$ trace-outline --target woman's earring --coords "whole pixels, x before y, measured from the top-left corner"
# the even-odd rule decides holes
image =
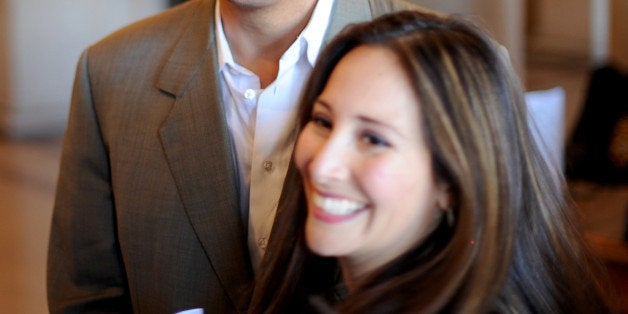
[[[448,226],[453,227],[455,220],[455,218],[453,208],[449,207],[448,206],[445,210],[445,213]]]

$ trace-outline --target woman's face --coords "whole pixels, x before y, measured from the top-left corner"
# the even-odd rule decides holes
[[[419,101],[396,56],[384,47],[360,46],[347,54],[334,69],[325,88],[314,104],[310,120],[300,134],[295,150],[297,166],[303,175],[308,208],[305,231],[308,247],[319,255],[340,257],[342,265],[349,265],[356,273],[369,271],[397,257],[411,248],[435,228],[440,217],[439,207],[446,205],[446,194],[436,182],[432,167],[430,153],[424,140],[420,120]]]

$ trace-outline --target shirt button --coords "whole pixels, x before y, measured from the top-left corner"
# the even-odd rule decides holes
[[[266,171],[269,172],[271,171],[273,167],[273,163],[270,161],[264,161],[263,166]]]
[[[258,247],[263,250],[265,250],[267,246],[267,241],[266,237],[261,237],[260,239],[259,237],[258,243]]]
[[[247,89],[244,94],[244,97],[249,100],[254,99],[256,95],[256,94],[255,90],[251,89]]]

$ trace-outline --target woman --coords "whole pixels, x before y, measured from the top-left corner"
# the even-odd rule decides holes
[[[592,313],[609,311],[598,274],[600,267],[587,251],[565,197],[565,185],[560,173],[545,162],[528,130],[523,93],[508,60],[489,37],[469,23],[454,18],[405,11],[348,28],[327,47],[320,57],[301,103],[301,121],[294,159],[297,170],[289,173],[287,180],[294,180],[295,191],[285,192],[287,206],[280,208],[252,304],[252,312],[290,313],[312,311],[337,311],[343,313],[495,312]]]

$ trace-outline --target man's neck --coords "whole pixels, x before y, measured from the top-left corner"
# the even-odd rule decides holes
[[[245,1],[230,1],[222,0],[220,4],[221,14],[224,31],[233,56],[236,62],[250,70],[259,76],[263,88],[270,84],[277,76],[279,59],[295,40],[308,23],[314,9],[317,0],[283,0],[275,1],[271,4],[257,5],[249,5],[237,4]]]

